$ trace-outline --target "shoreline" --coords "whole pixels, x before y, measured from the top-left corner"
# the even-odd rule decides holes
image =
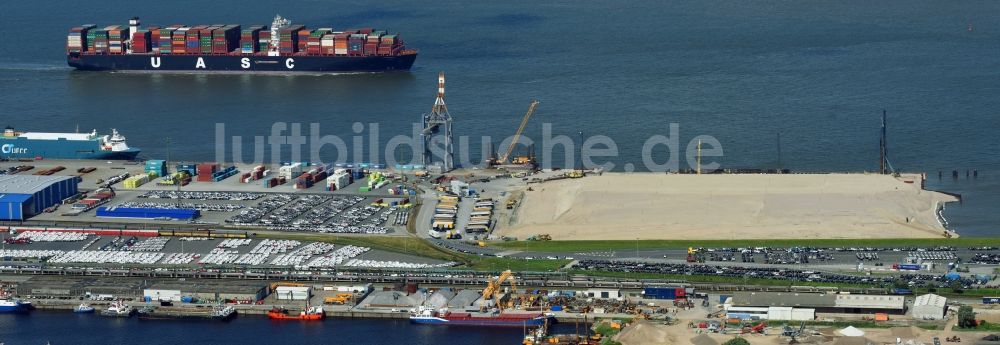
[[[409,312],[374,311],[366,310],[329,310],[343,308],[343,306],[334,306],[324,305],[324,312],[327,318],[377,319],[409,320]],[[237,317],[246,316],[259,317],[266,320],[268,311],[275,307],[284,305],[257,305],[235,304],[224,304],[237,308]],[[568,322],[594,319],[595,315],[555,311],[517,311],[517,313],[540,313],[549,312],[553,314],[558,322]],[[32,306],[36,310],[51,312],[62,312],[73,313],[73,309],[80,303],[53,304],[43,303]],[[173,305],[174,312],[185,307],[195,312],[213,305]],[[603,314],[596,317],[605,318],[617,318],[631,316],[627,314]],[[110,317],[105,317],[100,315],[101,308],[90,314],[96,317],[114,319]],[[135,308],[139,308],[148,304],[142,303],[131,305]],[[90,304],[95,307],[105,305],[101,304]],[[206,322],[216,322],[210,319],[205,319]]]

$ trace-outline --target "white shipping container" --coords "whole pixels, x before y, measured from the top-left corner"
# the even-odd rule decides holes
[[[365,285],[343,286],[337,286],[336,288],[338,292],[366,293],[373,290],[373,284],[369,283]]]
[[[307,300],[310,296],[311,287],[280,286],[275,289],[275,294],[279,300]]]
[[[143,289],[143,297],[149,297],[153,301],[163,300],[164,301],[180,301],[182,294],[180,290],[174,290],[152,289]]]

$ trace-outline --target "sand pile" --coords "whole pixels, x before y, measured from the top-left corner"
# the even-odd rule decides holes
[[[841,174],[747,175],[703,175],[625,174],[614,173],[533,185],[533,191],[527,191],[514,225],[500,227],[500,234],[522,238],[547,232],[556,240],[659,239],[888,238],[940,237],[943,231],[936,214],[939,203],[956,200],[952,196],[920,189],[918,183],[905,183],[903,179],[885,175]]]

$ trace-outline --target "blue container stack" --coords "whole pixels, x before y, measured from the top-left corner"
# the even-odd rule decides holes
[[[186,220],[194,219],[200,217],[200,211],[193,209],[169,209],[147,208],[102,207],[98,207],[96,217],[125,218],[153,219],[164,218]]]
[[[154,173],[158,177],[168,176],[168,170],[166,165],[166,161],[162,160],[147,160],[145,163],[145,173]]]
[[[213,173],[212,178],[213,182],[218,182],[235,175],[239,173],[235,166],[231,166],[229,167]]]
[[[197,165],[193,164],[180,164],[175,166],[176,171],[179,172],[185,171],[189,174],[188,175],[193,177],[197,175],[196,173],[197,171]]]
[[[672,287],[645,287],[643,293],[643,297],[647,299],[666,299],[670,300],[685,297],[685,292],[684,288]]]

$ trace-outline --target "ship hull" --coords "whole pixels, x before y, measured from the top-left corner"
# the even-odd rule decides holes
[[[101,316],[115,318],[130,318],[135,312],[134,310],[127,313],[107,312],[109,311],[107,311],[100,313]]]
[[[33,159],[39,157],[46,159],[85,159],[108,160],[133,160],[140,153],[139,149],[131,148],[124,151],[115,151],[101,150],[99,141],[93,140],[80,141],[76,140],[34,140],[23,138],[15,138],[13,139],[0,139],[0,158],[16,159],[23,158]]]
[[[459,318],[437,317],[410,317],[411,323],[416,324],[446,325],[465,326],[507,327],[541,326],[545,324],[546,317],[524,318],[506,318],[484,317],[469,317]]]
[[[410,69],[416,58],[416,52],[394,56],[251,56],[229,55],[162,55],[140,54],[114,55],[68,55],[68,64],[79,70],[100,71],[153,72],[188,73],[302,73],[349,73],[406,71]]]
[[[316,321],[325,319],[325,314],[296,314],[294,315],[283,312],[270,311],[268,314],[269,319],[276,320],[286,320],[309,321]]]
[[[15,303],[8,304],[4,303],[6,304],[0,305],[0,313],[24,313],[29,311],[30,309],[29,307],[23,304]]]
[[[189,315],[169,314],[165,314],[154,312],[149,312],[145,313],[141,312],[138,315],[138,319],[143,320],[202,320],[223,321],[223,322],[232,320],[236,317],[236,313],[229,314],[225,316],[203,315]]]

